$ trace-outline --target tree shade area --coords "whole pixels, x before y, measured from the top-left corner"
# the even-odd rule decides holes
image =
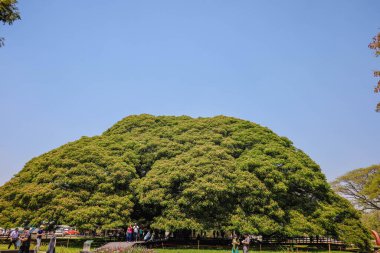
[[[274,133],[269,129],[254,123],[230,117],[199,118],[166,116],[137,115],[126,117],[99,136],[82,138],[53,150],[29,161],[24,168],[0,189],[0,224],[10,227],[28,220],[35,225],[47,220],[62,224],[68,224],[84,229],[124,227],[132,221],[140,221],[154,228],[172,231],[185,229],[234,231],[280,237],[306,235],[322,235],[333,236],[364,249],[369,247],[369,235],[360,222],[360,215],[349,202],[332,191],[318,165],[303,152],[293,146],[291,141]]]

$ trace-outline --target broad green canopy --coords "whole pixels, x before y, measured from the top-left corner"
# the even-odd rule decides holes
[[[82,138],[77,141],[69,143],[31,160],[14,178],[0,188],[0,225],[11,226],[30,220],[34,225],[49,219],[58,223],[74,225],[83,229],[122,227],[135,220],[144,221],[153,227],[172,231],[181,229],[232,230],[256,234],[281,236],[318,235],[334,236],[363,248],[368,246],[368,234],[359,221],[359,215],[348,202],[334,193],[327,182],[318,165],[299,149],[295,148],[287,138],[278,136],[269,129],[248,121],[222,116],[203,118],[140,115],[126,117],[99,136]]]

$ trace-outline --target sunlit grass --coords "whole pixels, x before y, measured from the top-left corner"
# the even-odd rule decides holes
[[[230,253],[231,251],[232,250],[226,249],[180,249],[182,248],[174,249],[167,249],[157,248],[152,250],[156,253],[210,253]],[[56,249],[56,253],[79,253],[82,249],[83,248],[73,247],[69,247],[57,246]],[[284,250],[279,250],[275,251],[265,250],[260,251],[256,249],[251,249],[250,252],[253,253],[286,253],[290,251]],[[299,251],[299,253],[306,252],[304,253],[309,252],[328,253],[328,250],[316,251],[318,250],[312,251],[308,250],[308,251],[304,250],[306,251]],[[43,245],[40,249],[39,253],[45,253],[47,249],[47,245]],[[0,250],[5,250],[8,248],[8,244],[0,244]],[[342,253],[342,251],[331,251],[331,253]],[[36,244],[32,244],[30,248],[30,249],[34,249],[35,245]],[[239,250],[240,253],[244,252],[241,250]],[[11,249],[14,249],[12,245]],[[293,251],[293,253],[295,252],[297,251]]]
[[[232,250],[220,249],[171,249],[155,249],[153,250],[157,253],[204,253],[230,253],[231,251]],[[290,252],[285,250],[284,251],[280,250],[274,251],[266,250],[260,251],[256,249],[250,249],[250,251],[248,252],[255,253],[285,253]],[[328,249],[324,251],[299,251],[299,253],[306,252],[304,253],[309,252],[328,253]],[[331,253],[342,253],[342,251],[331,251]],[[242,248],[238,253],[243,252]],[[293,253],[297,252],[293,251]]]
[[[224,250],[206,249],[170,249],[155,249],[155,252],[160,253],[198,253],[202,252],[209,253],[229,253],[232,251],[230,250]]]
[[[71,247],[67,248],[67,247],[58,246],[57,248],[56,246],[56,253],[78,253],[83,249],[81,248]],[[48,246],[46,245],[42,245],[39,250],[39,253],[45,253],[47,250]],[[7,250],[8,248],[8,244],[0,244],[0,250]],[[31,244],[30,249],[31,250],[33,250],[35,248],[35,244]],[[13,244],[10,249],[11,250],[13,250],[14,249]]]
[[[182,248],[176,249],[160,249],[158,248],[153,250],[157,253],[204,253],[231,253],[231,249],[180,249]],[[296,250],[292,251],[286,250],[263,250],[261,251],[257,249],[250,249],[249,252],[254,253],[296,253],[298,252]],[[328,253],[328,250],[311,250],[313,251],[307,250],[301,250],[297,253]],[[331,253],[342,253],[342,251],[331,251]],[[239,253],[243,253],[243,249],[239,249]]]

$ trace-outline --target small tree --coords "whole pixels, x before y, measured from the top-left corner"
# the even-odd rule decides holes
[[[374,50],[375,52],[376,57],[380,55],[380,33],[378,33],[373,39],[373,41],[369,44],[369,48]],[[380,92],[380,80],[378,80],[378,82],[374,89],[375,94]],[[380,71],[374,71],[374,76],[376,77],[380,77]],[[376,107],[376,112],[380,112],[380,103],[378,103]]]
[[[361,220],[362,222],[368,230],[373,230],[380,231],[380,163],[379,165],[375,165],[365,168],[357,169],[349,172],[335,180],[332,184],[333,187],[336,192],[349,199],[358,209],[362,211],[362,215]]]
[[[336,192],[347,198],[360,210],[368,212],[374,210],[380,211],[380,190],[379,186],[380,180],[380,165],[374,165],[367,168],[362,168],[351,171],[340,177],[333,182],[332,186]]]

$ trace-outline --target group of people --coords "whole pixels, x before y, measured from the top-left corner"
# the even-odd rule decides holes
[[[18,228],[16,228],[12,231],[10,232],[9,236],[10,242],[8,246],[8,250],[13,244],[15,249],[19,249],[19,253],[29,253],[30,248],[32,231],[30,231],[29,227],[25,227],[21,234]],[[45,235],[44,227],[40,225],[40,227],[37,231],[35,252],[38,252],[40,248],[43,235]],[[50,248],[50,243],[49,246]]]
[[[238,253],[239,251],[239,247],[242,243],[243,247],[243,253],[248,253],[249,249],[250,241],[250,237],[247,233],[244,237],[244,238],[240,243],[240,239],[235,235],[233,236],[232,243],[232,253]]]
[[[138,226],[136,222],[134,225],[135,226],[129,225],[127,229],[126,238],[127,242],[138,241],[144,240],[145,241],[152,240],[153,238],[153,234],[151,234],[150,230],[145,230],[141,227]]]
[[[31,240],[31,234],[28,227],[25,227],[22,233],[19,232],[18,228],[12,231],[11,232],[9,236],[10,242],[8,246],[8,250],[13,244],[15,249],[19,249],[19,253],[29,253],[29,251]]]
[[[134,225],[135,226],[129,225],[127,229],[126,239],[128,242],[137,241],[143,238],[143,229],[138,226],[136,222]]]
[[[29,253],[31,241],[31,232],[28,227],[25,227],[21,234],[18,228],[14,229],[9,235],[10,242],[8,246],[8,250],[13,244],[15,249],[19,249],[19,253]],[[135,222],[134,226],[129,225],[127,229],[126,240],[129,242],[141,240],[147,241],[153,238],[149,230],[145,233],[143,229],[141,228]],[[243,253],[248,253],[250,242],[250,235],[246,234],[241,242],[237,235],[234,235],[232,241],[232,253],[239,253],[239,246],[242,245]],[[44,227],[41,225],[37,232],[35,253],[36,252],[38,253],[43,235],[45,235]],[[51,240],[49,244],[48,252],[55,252],[50,249],[55,247],[55,236],[52,236]]]

